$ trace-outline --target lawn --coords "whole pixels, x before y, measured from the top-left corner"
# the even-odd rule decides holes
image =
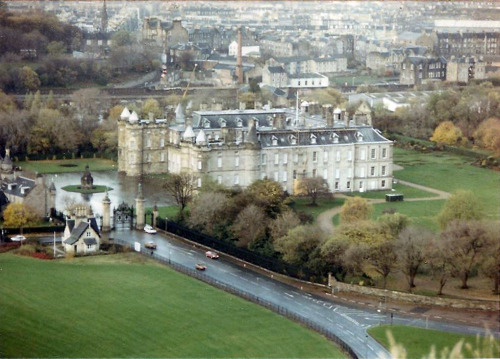
[[[270,311],[150,261],[133,253],[52,261],[45,261],[8,254],[0,254],[0,317],[1,357],[56,357],[83,358],[94,357],[109,358],[113,357],[228,358],[234,357],[279,358],[345,357],[324,337]]]
[[[472,190],[484,205],[485,214],[487,219],[499,219],[500,189],[500,178],[499,173],[491,170],[480,168],[470,165],[470,159],[468,158],[442,152],[422,153],[415,151],[394,148],[394,162],[405,169],[394,172],[395,178],[404,180],[438,189],[452,193],[459,189]]]
[[[332,208],[342,206],[344,202],[344,198],[334,198],[334,200],[321,198],[317,200],[317,206],[310,206],[311,200],[307,197],[303,197],[299,198],[293,198],[293,202],[290,206],[298,212],[303,212],[312,216],[316,221],[317,216],[321,213]]]
[[[180,207],[176,205],[170,205],[168,206],[160,206],[158,207],[159,217],[163,218],[167,218],[171,219],[175,217],[179,212]],[[146,211],[152,211],[154,207],[148,207],[147,206]],[[188,208],[184,209],[188,211]]]
[[[498,358],[500,341],[492,341],[482,338],[478,344],[476,337],[471,335],[465,335],[434,330],[430,330],[413,327],[396,325],[392,326],[384,325],[368,329],[368,333],[378,341],[385,347],[389,349],[389,343],[386,332],[390,330],[394,337],[396,343],[401,345],[406,349],[408,359],[418,359],[429,356],[433,345],[436,351],[436,357],[440,358],[443,349],[448,348],[450,351],[460,340],[464,339],[466,344],[472,345],[472,348],[482,350],[478,353],[472,352],[469,348],[463,347],[461,357],[470,358]]]
[[[16,162],[16,165],[20,166],[22,169],[39,173],[57,173],[80,172],[84,172],[86,164],[87,166],[88,164],[91,172],[96,171],[117,170],[117,163],[111,160],[95,158],[90,158],[88,159],[79,159],[57,160],[27,161]]]
[[[358,196],[363,198],[376,199],[385,199],[385,195],[389,193],[394,193],[403,194],[405,199],[414,198],[437,197],[438,195],[434,193],[429,192],[413,187],[409,186],[399,183],[395,183],[393,186],[394,191],[370,191],[361,193],[357,192],[346,193],[347,196]]]

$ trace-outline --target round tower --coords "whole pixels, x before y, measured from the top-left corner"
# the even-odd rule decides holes
[[[109,232],[111,228],[110,223],[110,206],[111,202],[108,195],[108,191],[106,189],[106,193],[104,198],[102,201],[103,208],[102,221],[102,232]]]
[[[142,184],[140,182],[138,185],[138,192],[137,196],[135,200],[136,204],[136,229],[141,230],[144,228],[145,222],[145,207],[144,209],[145,200],[143,194],[142,188]]]

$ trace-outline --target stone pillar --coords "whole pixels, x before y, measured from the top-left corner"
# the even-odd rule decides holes
[[[155,227],[157,226],[157,220],[159,213],[157,205],[155,204],[153,208],[153,223],[152,221],[153,227]]]
[[[55,212],[56,209],[55,207],[56,199],[56,190],[53,179],[49,188],[49,211],[51,212],[53,208]]]
[[[102,228],[102,232],[109,232],[111,228],[110,223],[110,206],[111,202],[108,196],[108,193],[106,189],[106,193],[104,198],[102,202],[103,207]]]
[[[142,188],[142,184],[140,182],[138,185],[138,192],[137,196],[135,200],[136,204],[136,229],[141,230],[144,228],[145,224],[145,207],[144,209],[145,200],[143,194]]]

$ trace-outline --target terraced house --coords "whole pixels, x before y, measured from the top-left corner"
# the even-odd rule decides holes
[[[300,110],[288,109],[204,111],[195,111],[190,118],[185,118],[182,111],[177,111],[175,120],[155,119],[140,120],[135,112],[131,113],[125,108],[118,123],[119,136],[118,149],[119,170],[131,176],[158,173],[193,173],[198,179],[198,186],[202,185],[203,178],[207,175],[225,186],[247,186],[259,179],[270,178],[282,184],[284,190],[293,193],[296,182],[305,177],[324,177],[331,190],[340,192],[390,189],[392,185],[392,172],[393,166],[392,143],[371,127],[371,116],[369,112],[358,111],[351,115],[340,109],[335,109],[331,106],[318,107],[318,114],[304,106]]]

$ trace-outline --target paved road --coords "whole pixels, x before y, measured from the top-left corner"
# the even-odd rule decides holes
[[[165,258],[174,263],[193,269],[196,263],[202,262],[207,265],[206,275],[234,288],[250,293],[313,321],[327,330],[332,332],[346,342],[356,353],[361,358],[390,358],[390,354],[386,350],[367,334],[366,329],[375,325],[392,322],[389,315],[379,312],[374,308],[361,309],[314,296],[306,292],[250,270],[224,258],[223,254],[219,260],[210,260],[204,256],[204,251],[193,246],[168,237],[162,234],[151,235],[138,231],[115,231],[110,236],[123,240],[132,244],[137,241],[143,244],[152,240],[157,244],[156,254]],[[395,315],[392,323],[425,327],[468,334],[485,333],[479,328],[424,320],[399,315]]]

